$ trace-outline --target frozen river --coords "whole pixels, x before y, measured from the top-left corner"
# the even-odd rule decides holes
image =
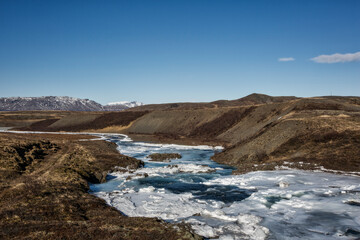
[[[360,239],[360,177],[340,175],[326,173],[294,170],[268,171],[253,172],[242,175],[230,175],[233,168],[213,162],[210,157],[217,151],[222,149],[205,146],[190,146],[159,144],[154,144],[135,142],[123,135],[102,135],[104,139],[117,143],[119,151],[123,154],[141,159],[145,162],[145,167],[132,172],[119,171],[109,174],[107,183],[91,185],[91,190],[93,194],[106,200],[108,204],[116,208],[127,216],[157,217],[172,222],[185,222],[190,224],[196,233],[210,239]],[[174,160],[169,163],[157,162],[150,162],[147,156],[152,153],[180,153],[183,158]]]

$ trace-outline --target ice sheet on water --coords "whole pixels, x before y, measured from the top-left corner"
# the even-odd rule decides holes
[[[275,238],[286,239],[302,239],[306,238],[317,239],[335,239],[342,237],[346,239],[350,237],[349,228],[353,233],[360,231],[360,208],[345,203],[351,199],[360,199],[360,179],[357,177],[353,177],[323,173],[318,173],[292,170],[290,171],[280,171],[258,172],[249,173],[244,175],[223,177],[211,180],[205,183],[209,185],[215,184],[232,185],[238,185],[244,188],[255,188],[258,190],[249,197],[240,202],[235,202],[230,206],[223,209],[224,213],[233,215],[250,213],[263,218],[261,225],[271,229],[272,234]],[[279,187],[278,183],[282,181],[288,182],[289,186],[286,188]],[[281,226],[286,224],[286,229]]]
[[[208,238],[225,239],[355,239],[360,238],[360,177],[355,177],[318,172],[310,172],[294,170],[288,170],[261,172],[255,172],[235,176],[219,174],[221,168],[209,159],[215,149],[187,146],[152,144],[128,142],[118,142],[120,151],[138,157],[146,162],[146,167],[130,173],[113,173],[114,179],[96,189],[95,194],[103,198],[110,204],[129,216],[159,217],[174,222],[184,221],[190,224],[197,233]],[[170,164],[148,162],[146,156],[154,152],[179,152],[184,155],[183,159],[175,160]]]
[[[135,191],[132,189],[125,189],[119,192],[113,192],[109,193],[101,192],[96,193],[96,195],[103,198],[111,205],[115,207],[125,214],[129,216],[159,217],[166,220],[177,221],[185,220],[193,226],[194,230],[203,236],[210,238],[218,237],[226,233],[230,236],[234,236],[237,234],[243,236],[259,236],[255,239],[264,239],[267,233],[267,229],[257,224],[261,221],[261,218],[253,216],[254,221],[251,220],[251,216],[247,217],[229,216],[220,210],[225,205],[214,201],[195,201],[191,193],[176,194],[164,191],[164,189],[156,189],[152,187],[145,187]],[[245,224],[240,223],[244,219]],[[259,233],[263,230],[263,236]],[[251,225],[248,224],[252,221]]]
[[[359,177],[355,177],[318,172],[309,172],[294,170],[256,172],[235,176],[224,176],[218,172],[223,168],[212,162],[209,158],[218,148],[203,146],[186,146],[166,144],[135,143],[125,135],[119,134],[73,133],[45,132],[55,134],[90,134],[118,143],[120,151],[147,161],[146,155],[155,152],[180,152],[184,155],[183,159],[175,160],[176,164],[147,163],[148,167],[129,173],[113,173],[114,180],[91,189],[96,189],[94,194],[106,200],[110,204],[129,216],[159,217],[171,221],[184,221],[189,223],[197,233],[208,238],[229,239],[309,239],[360,239],[360,184]],[[28,133],[46,133],[33,131]],[[6,132],[23,133],[15,131]]]
[[[178,194],[152,186],[143,186],[124,189],[122,192],[96,193],[108,201],[107,202],[126,214],[132,216],[160,217],[167,220],[176,221],[184,220],[192,225],[193,229],[199,234],[208,238],[239,239],[264,239],[269,235],[276,239],[325,239],[356,239],[360,233],[360,208],[357,204],[360,200],[360,182],[358,177],[353,177],[323,173],[318,173],[290,170],[292,171],[283,171],[256,172],[235,176],[221,176],[202,182],[205,186],[212,187],[221,185],[228,186],[235,186],[250,189],[257,189],[249,197],[239,201],[234,201],[229,204],[213,199],[198,199],[195,192],[185,192]],[[167,167],[155,169],[143,169],[149,174],[160,174]],[[290,184],[287,188],[281,188],[279,184],[282,180]],[[194,171],[195,165],[184,168],[195,172],[205,166]]]
[[[129,177],[138,177],[158,176],[166,174],[187,173],[206,173],[211,172],[216,170],[206,165],[184,164],[176,164],[174,165],[166,165],[161,167],[147,168],[142,168],[135,170],[137,171],[129,172],[114,172],[110,174],[112,176],[125,179]]]
[[[160,144],[152,143],[138,142],[134,142],[134,145],[137,146],[141,146],[149,148],[154,148],[169,149],[186,150],[190,149],[207,150],[221,150],[224,148],[220,146],[211,147],[213,146],[201,145],[193,145],[195,146],[187,145],[169,144]]]
[[[208,146],[184,146],[173,144],[157,144],[138,142],[132,142],[128,144],[121,144],[118,148],[119,151],[123,154],[133,156],[141,156],[142,160],[146,160],[146,156],[151,153],[158,152],[179,152],[193,150],[204,150],[211,151],[215,150],[217,151],[222,150],[221,146],[214,147]]]

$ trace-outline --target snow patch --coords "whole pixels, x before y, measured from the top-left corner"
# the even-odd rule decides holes
[[[131,101],[121,101],[117,102],[111,102],[104,106],[114,106],[119,105],[124,106],[128,108],[131,108],[144,105],[142,102],[133,101],[129,102]]]

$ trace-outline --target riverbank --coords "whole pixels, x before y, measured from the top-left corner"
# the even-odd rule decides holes
[[[236,168],[233,172],[234,175],[242,174],[257,171],[283,170],[292,169],[327,172],[331,173],[360,176],[360,136],[359,132],[343,132],[329,131],[327,132],[316,132],[290,139],[289,141],[271,154],[267,154],[262,148],[261,142],[257,147],[257,149],[253,148],[251,153],[247,148],[244,149],[250,153],[236,160],[236,156],[231,154],[238,146],[232,146],[226,142],[189,138],[178,138],[170,135],[148,134],[129,134],[130,138],[136,141],[164,144],[180,144],[194,146],[198,145],[223,146],[225,150],[214,155],[211,159],[218,163],[232,166]],[[309,156],[301,156],[296,154],[297,151],[304,153],[309,152]]]
[[[0,133],[0,173],[0,239],[123,239],[195,239],[199,237],[190,233],[184,225],[176,227],[163,221],[152,218],[130,218],[123,215],[114,208],[110,207],[102,200],[88,193],[89,189],[88,183],[100,183],[105,181],[107,173],[117,166],[132,169],[142,166],[142,162],[134,158],[119,154],[116,148],[116,144],[100,140],[94,141],[88,141],[92,136],[84,135],[37,134]]]
[[[145,167],[131,172],[116,172],[110,173],[111,179],[107,183],[91,185],[92,194],[104,199],[110,205],[129,216],[140,217],[159,217],[170,222],[184,222],[190,224],[196,233],[209,239],[290,239],[294,238],[303,239],[356,239],[360,236],[358,200],[360,189],[358,177],[309,171],[292,170],[270,171],[257,171],[240,175],[231,175],[231,167],[211,161],[210,157],[221,149],[204,146],[188,146],[172,144],[159,144],[139,142],[129,142],[125,136],[113,136],[108,139],[117,144],[120,151],[145,162]],[[149,156],[155,155],[169,155],[174,154],[170,162],[152,161]]]
[[[305,98],[282,98],[253,94],[244,98],[234,101],[220,101],[209,104],[182,104],[148,105],[116,113],[108,112],[4,112],[0,113],[0,126],[8,126],[12,122],[16,123],[17,129],[35,131],[56,131],[113,132],[126,134],[136,141],[193,145],[220,145],[224,147],[224,151],[215,155],[212,159],[218,162],[236,167],[234,174],[241,174],[253,171],[292,168],[308,170],[323,170],[340,173],[344,172],[351,173],[360,171],[360,97],[342,97],[336,96]]]

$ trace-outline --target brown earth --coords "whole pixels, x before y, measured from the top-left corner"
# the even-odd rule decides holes
[[[153,153],[148,156],[149,159],[150,157],[150,161],[164,161],[172,159],[180,159],[183,157],[178,153]]]
[[[340,173],[360,174],[360,97],[318,97],[310,98],[276,97],[254,94],[247,97],[232,101],[218,101],[210,103],[183,103],[142,106],[131,110],[116,113],[108,112],[64,112],[58,111],[0,112],[0,126],[13,126],[25,130],[56,131],[113,132],[128,134],[134,140],[195,145],[200,144],[223,145],[226,149],[212,157],[215,161],[237,167],[235,174],[258,170],[271,170],[284,167],[312,170],[325,168]],[[177,230],[170,225],[158,220],[141,218],[126,218],[101,200],[87,193],[88,189],[87,182],[100,182],[104,180],[107,172],[114,166],[138,166],[138,162],[134,159],[119,155],[112,144],[99,141],[78,141],[79,136],[66,135],[18,135],[0,133],[1,176],[0,209],[0,238],[24,238],[37,239],[41,238],[86,239],[172,239],[197,237],[186,231],[186,225]]]
[[[153,134],[153,139],[146,137],[151,140],[165,142],[177,141],[190,144],[213,143],[219,143],[226,147],[224,151],[212,157],[215,161],[237,167],[236,173],[242,173],[257,170],[273,170],[283,165],[303,169],[318,169],[322,166],[330,170],[335,170],[351,172],[360,172],[360,112],[359,97],[321,97],[315,98],[299,99],[246,106],[232,107],[225,107],[214,109],[172,110],[155,111],[135,121],[127,130],[131,137],[141,134]]]
[[[58,111],[16,111],[12,112],[0,112],[0,125],[3,127],[22,127],[31,125],[33,123],[49,119],[58,119],[62,118],[67,115],[71,114],[70,112]]]
[[[88,182],[97,183],[105,181],[106,174],[116,166],[136,168],[142,165],[141,161],[118,153],[115,144],[103,141],[83,141],[91,137],[86,135],[22,134],[0,133],[0,239],[199,239],[201,238],[191,233],[186,225],[180,225],[176,227],[161,220],[152,218],[132,218],[124,216],[114,208],[110,207],[102,200],[88,193],[89,189]]]
[[[274,169],[289,162],[291,166],[306,169],[317,169],[322,166],[329,169],[353,172],[360,172],[359,145],[358,138],[360,130],[360,97],[339,97],[335,96],[306,98],[286,97],[274,97],[258,94],[253,94],[240,99],[231,101],[224,100],[208,103],[185,103],[150,105],[141,106],[121,113],[118,117],[125,120],[111,121],[117,117],[103,113],[97,113],[96,118],[82,123],[77,122],[76,127],[72,126],[73,120],[77,119],[78,113],[67,113],[65,117],[57,116],[45,121],[43,130],[68,130],[110,132],[114,131],[127,134],[135,140],[149,141],[166,143],[223,145],[226,149],[212,158],[216,161],[238,167],[236,173],[241,173],[256,170]],[[43,123],[37,122],[26,129],[35,129]],[[0,126],[2,121],[0,113]]]
[[[28,126],[21,127],[17,127],[16,130],[27,131],[27,130],[38,131],[63,131],[76,132],[88,130],[100,130],[107,127],[116,126],[126,126],[136,119],[147,113],[147,111],[139,111],[135,112],[85,112],[75,112],[68,114],[63,117],[53,116],[55,117],[35,122]]]
[[[235,107],[242,106],[246,106],[260,104],[264,104],[288,101],[293,100],[298,98],[292,96],[286,97],[274,97],[262,94],[258,94],[254,93],[242,98],[234,100],[220,100],[208,103],[195,103],[191,102],[181,103],[152,104],[139,106],[134,108],[129,109],[128,111],[144,111],[167,110],[191,110],[209,108]]]

